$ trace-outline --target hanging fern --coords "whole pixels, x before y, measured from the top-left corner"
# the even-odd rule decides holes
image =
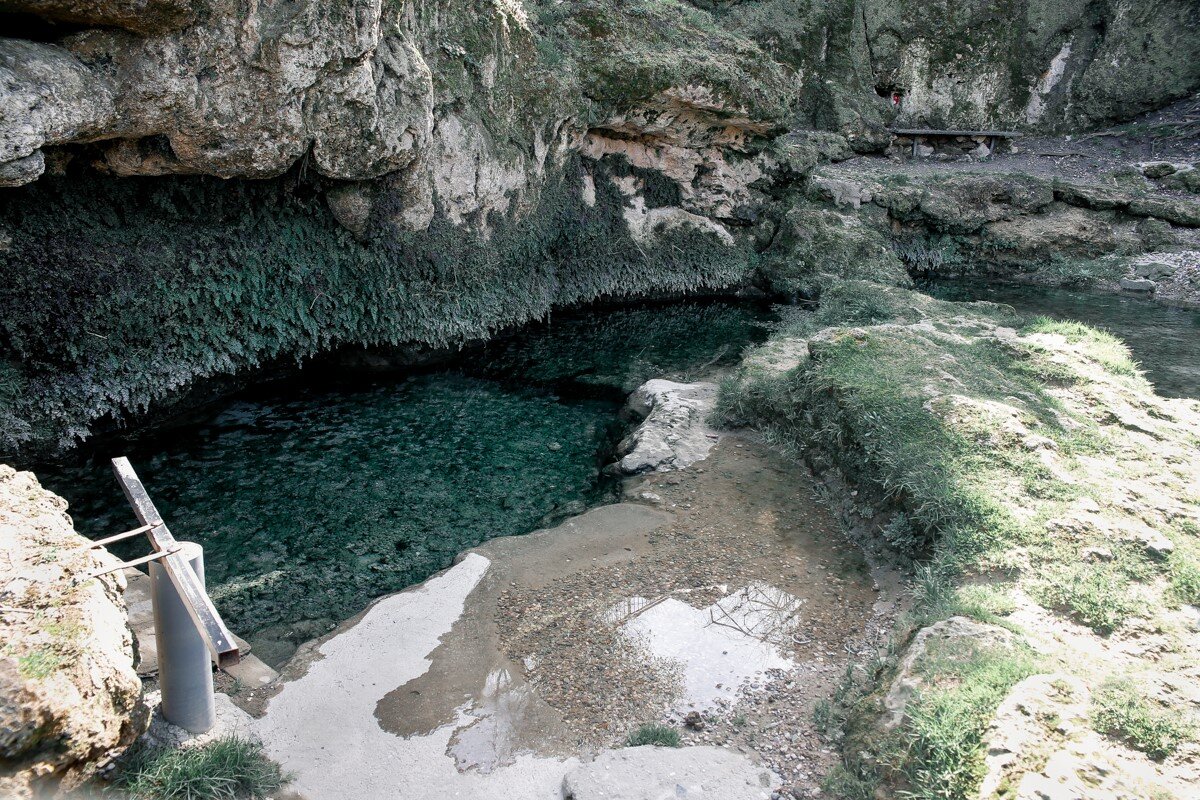
[[[544,317],[551,308],[603,297],[686,291],[737,284],[750,271],[747,248],[727,248],[710,235],[676,230],[663,234],[654,248],[632,241],[621,216],[623,200],[607,180],[596,180],[597,203],[590,207],[580,200],[577,163],[545,185],[538,208],[523,218],[493,218],[489,240],[438,217],[426,232],[412,233],[381,227],[369,241],[357,241],[328,213],[320,188],[291,175],[271,181],[226,181],[202,177],[114,179],[89,173],[60,178],[47,177],[0,197],[0,223],[13,239],[11,248],[0,254],[0,359],[5,384],[21,388],[0,393],[0,457],[66,447],[89,435],[98,420],[112,425],[209,377],[252,369],[284,355],[299,359],[345,344],[454,346],[513,324]]]

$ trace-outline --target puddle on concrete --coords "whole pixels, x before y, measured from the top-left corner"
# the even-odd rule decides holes
[[[459,727],[450,742],[448,753],[452,756],[459,771],[474,769],[483,774],[491,773],[499,766],[510,764],[523,748],[521,732],[527,726],[535,698],[532,691],[520,676],[514,675],[509,669],[497,669],[489,674],[476,702],[460,719],[471,719],[463,727]]]
[[[675,597],[667,597],[657,602],[643,601],[640,612],[621,624],[621,632],[646,649],[649,657],[662,659],[678,666],[683,692],[672,704],[677,711],[697,710],[702,712],[732,703],[741,688],[764,677],[769,670],[786,670],[797,666],[792,658],[803,600],[762,582],[755,582],[703,608],[697,608]]]
[[[510,662],[525,665],[525,679],[548,705],[559,711],[582,744],[614,743],[643,723],[696,711],[719,713],[742,702],[748,683],[764,687],[780,672],[804,671],[790,698],[798,714],[808,715],[807,705],[826,693],[875,614],[876,591],[860,552],[843,538],[837,518],[814,498],[815,486],[804,468],[787,461],[757,440],[726,436],[706,459],[683,471],[648,475],[628,487],[625,495],[638,498],[648,491],[660,499],[652,505],[673,512],[672,520],[651,534],[649,548],[623,564],[587,569],[533,586],[512,585],[500,593],[497,619],[501,646]]]

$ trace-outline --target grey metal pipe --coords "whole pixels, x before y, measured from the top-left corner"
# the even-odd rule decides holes
[[[156,560],[149,565],[159,670],[158,678],[162,696],[162,714],[167,721],[195,734],[209,731],[216,722],[212,663],[207,646],[163,565]],[[198,543],[180,542],[180,554],[195,573],[202,587],[204,583],[203,549]]]

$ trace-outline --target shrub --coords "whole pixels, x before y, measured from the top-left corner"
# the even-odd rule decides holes
[[[1157,708],[1128,680],[1111,680],[1103,684],[1093,698],[1092,716],[1093,724],[1101,732],[1119,739],[1156,760],[1162,760],[1175,751],[1178,746],[1195,735],[1195,731],[1175,714],[1166,709]]]
[[[876,795],[876,788],[879,783],[879,777],[869,766],[859,762],[851,765],[839,764],[833,767],[822,783],[822,788],[826,794],[845,800],[872,800]]]
[[[120,792],[135,800],[232,800],[236,798],[264,798],[290,780],[281,771],[279,766],[267,758],[258,743],[234,736],[225,736],[198,747],[174,749],[144,750],[133,755],[122,770],[116,786]]]
[[[678,731],[669,726],[657,724],[644,724],[628,735],[625,746],[632,747],[651,745],[669,747],[680,747],[680,737]]]
[[[881,534],[886,542],[895,550],[904,555],[915,558],[927,552],[933,541],[926,531],[920,530],[914,526],[908,516],[903,513],[899,513],[882,529]]]

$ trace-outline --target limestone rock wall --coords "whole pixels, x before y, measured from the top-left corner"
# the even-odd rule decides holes
[[[1187,95],[1200,82],[1200,42],[1193,33],[1200,24],[1200,7],[1186,0],[1144,4],[1127,0],[994,3],[989,0],[956,0],[934,4],[865,0],[862,5],[871,68],[879,95],[901,94],[893,121],[897,126],[964,129],[1069,130],[1127,118]]]
[[[142,687],[133,665],[133,645],[122,595],[124,579],[120,572],[89,580],[80,580],[89,571],[117,561],[104,550],[79,550],[88,541],[74,532],[64,500],[41,488],[33,474],[0,465],[0,639],[0,795],[10,799],[57,796],[75,787],[105,761],[125,750],[145,728],[148,720],[142,696]]]
[[[403,171],[423,187],[411,202],[428,205],[430,193],[448,189],[457,205],[474,159],[489,209],[537,177],[549,151],[585,142],[588,129],[655,138],[655,122],[674,102],[731,120],[749,116],[761,131],[801,122],[846,133],[865,149],[886,145],[882,124],[1060,129],[1127,117],[1177,98],[1200,86],[1197,7],[1185,0],[1148,4],[1120,0],[995,3],[963,0],[931,5],[893,0],[844,0],[815,7],[789,0],[728,4],[517,0],[355,0],[243,5],[230,1],[10,0],[0,10],[60,25],[31,31],[14,24],[15,37],[0,40],[0,181],[10,186],[33,180],[47,168],[45,147],[101,142],[86,155],[118,176],[187,173],[248,177],[276,176],[298,162],[328,177],[357,180]]]

